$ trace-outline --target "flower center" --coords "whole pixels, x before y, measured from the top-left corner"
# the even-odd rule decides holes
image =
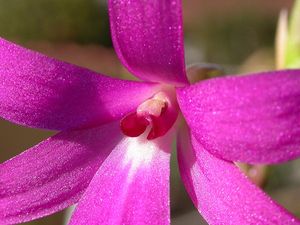
[[[166,91],[161,91],[155,94],[152,98],[148,99],[142,103],[138,106],[135,112],[130,113],[123,118],[120,123],[121,131],[127,136],[131,137],[135,137],[139,136],[145,132],[148,126],[151,127],[150,131],[147,136],[147,140],[152,140],[156,138],[160,137],[166,134],[171,128],[175,122],[178,116],[179,108],[176,99],[175,92],[170,90]]]

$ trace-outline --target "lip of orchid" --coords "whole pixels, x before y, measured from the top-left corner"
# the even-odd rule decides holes
[[[148,131],[147,127],[150,126],[151,128],[147,136],[147,140],[152,140],[165,135],[168,131],[172,128],[176,121],[179,113],[179,108],[176,97],[175,89],[173,86],[163,85],[151,98],[147,99],[143,102],[137,107],[136,111],[130,113],[123,117],[120,123],[120,127],[123,133],[127,136],[132,137],[136,137],[141,135]]]

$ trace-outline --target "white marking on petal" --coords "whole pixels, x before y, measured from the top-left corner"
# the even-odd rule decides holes
[[[130,169],[128,177],[130,180],[134,174],[139,167],[141,166],[145,166],[150,165],[150,164],[154,157],[156,152],[159,150],[157,145],[152,141],[145,139],[145,137],[141,136],[142,137],[130,138],[126,138],[125,141],[127,141],[127,150],[124,159],[124,166],[130,165]]]

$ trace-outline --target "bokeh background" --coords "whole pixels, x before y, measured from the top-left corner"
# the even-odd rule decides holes
[[[89,68],[102,73],[129,79],[133,79],[131,75],[123,68],[114,52],[110,37],[106,0],[6,0],[0,0],[0,36],[35,50],[56,58]],[[228,74],[252,72],[271,69],[275,68],[274,42],[277,19],[280,10],[284,8],[290,9],[293,4],[292,0],[263,1],[259,0],[213,0],[183,0],[184,6],[184,21],[186,60],[187,65],[195,63],[206,62],[221,64]],[[266,176],[262,186],[271,196],[293,213],[300,217],[300,159],[284,164],[267,167]],[[5,161],[53,134],[54,132],[29,129],[0,120],[0,163]],[[172,165],[171,203],[172,207],[172,224],[176,225],[185,224],[205,224],[192,205],[188,198],[180,181],[176,165],[176,156],[174,155]],[[65,217],[64,211],[26,224],[43,225],[63,224]]]

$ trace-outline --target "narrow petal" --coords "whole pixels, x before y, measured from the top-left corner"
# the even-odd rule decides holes
[[[262,225],[280,225],[284,224],[289,225],[299,225],[300,221],[294,217],[284,209],[273,201],[264,193],[247,179],[232,162],[225,161],[214,156],[204,149],[203,147],[194,137],[190,138],[187,132],[182,132],[179,137],[178,144],[178,156],[180,172],[182,179],[189,194],[196,207],[210,225],[219,225],[223,224],[230,225],[247,225],[251,224]]]
[[[109,0],[109,10],[112,36],[115,49],[120,59],[124,65],[131,72],[136,76],[144,80],[172,83],[178,85],[188,84],[186,76],[185,69],[182,23],[182,7],[181,0],[132,0],[125,0],[121,1],[115,0]]]
[[[97,225],[104,224],[108,225],[135,224],[149,224],[166,225],[170,223],[169,188],[169,178],[170,142],[164,138],[160,138],[153,141],[147,141],[146,136],[135,138],[124,138],[102,165],[93,179],[89,187],[80,201],[71,220],[71,225]]]
[[[238,161],[252,163],[273,163],[282,162],[300,157],[300,70],[282,70],[284,71],[261,73],[242,77],[230,76],[223,78],[211,79],[185,88],[179,89],[177,93],[180,107],[193,133],[199,142],[209,151],[219,157],[232,161]]]
[[[62,132],[48,139],[10,160],[0,165],[0,224],[13,224],[31,220],[37,218],[59,211],[77,202],[102,163],[122,137],[118,123],[112,123],[95,128],[83,130]]]
[[[56,60],[23,48],[0,38],[0,116],[15,123],[32,127],[60,130],[100,124],[119,118],[136,108],[138,104],[153,94],[155,85],[153,84],[119,80],[104,76],[80,67]]]

